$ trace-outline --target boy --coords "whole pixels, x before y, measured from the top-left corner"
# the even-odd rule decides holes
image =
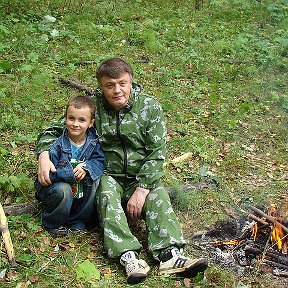
[[[94,201],[95,193],[99,183],[99,178],[103,174],[104,162],[104,156],[99,144],[94,126],[95,104],[91,99],[85,96],[78,96],[69,100],[66,109],[65,117],[66,127],[61,135],[53,144],[48,151],[52,164],[50,175],[52,185],[46,186],[42,186],[37,179],[35,183],[36,193],[36,198],[44,204],[44,209],[42,213],[42,223],[46,230],[53,236],[64,236],[68,234],[67,226],[73,231],[87,231],[87,224],[90,221],[94,211]]]

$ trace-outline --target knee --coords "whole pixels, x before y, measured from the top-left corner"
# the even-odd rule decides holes
[[[49,191],[48,196],[52,198],[56,201],[60,201],[68,199],[73,197],[72,193],[72,189],[70,184],[62,182],[57,182],[56,184],[55,182]]]

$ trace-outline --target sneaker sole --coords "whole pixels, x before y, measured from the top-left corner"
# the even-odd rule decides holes
[[[168,270],[163,271],[159,271],[159,275],[172,274],[176,274],[182,276],[186,278],[192,278],[196,276],[199,272],[203,272],[207,269],[208,265],[208,261],[205,259],[199,259],[195,262],[193,262],[188,266],[179,268],[175,268]]]
[[[141,282],[145,280],[147,276],[147,274],[139,273],[134,273],[134,274],[129,276],[128,278],[127,276],[127,283],[130,284],[136,284]]]

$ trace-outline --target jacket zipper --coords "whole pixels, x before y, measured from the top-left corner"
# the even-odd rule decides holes
[[[127,152],[125,144],[123,138],[121,137],[120,130],[120,124],[121,124],[119,111],[117,111],[116,116],[116,132],[121,144],[124,156],[123,162],[124,160],[123,167],[123,173],[126,174],[127,174]]]

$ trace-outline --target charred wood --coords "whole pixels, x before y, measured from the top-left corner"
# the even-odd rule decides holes
[[[261,249],[252,247],[247,245],[244,250],[249,253],[253,254],[254,255],[262,255],[263,257],[267,256],[270,258],[271,258],[279,263],[284,265],[288,265],[288,257],[284,255],[279,253],[266,251]]]
[[[271,261],[267,260],[263,260],[263,263],[270,266],[280,268],[278,269],[283,269],[288,271],[288,265],[285,265]]]

